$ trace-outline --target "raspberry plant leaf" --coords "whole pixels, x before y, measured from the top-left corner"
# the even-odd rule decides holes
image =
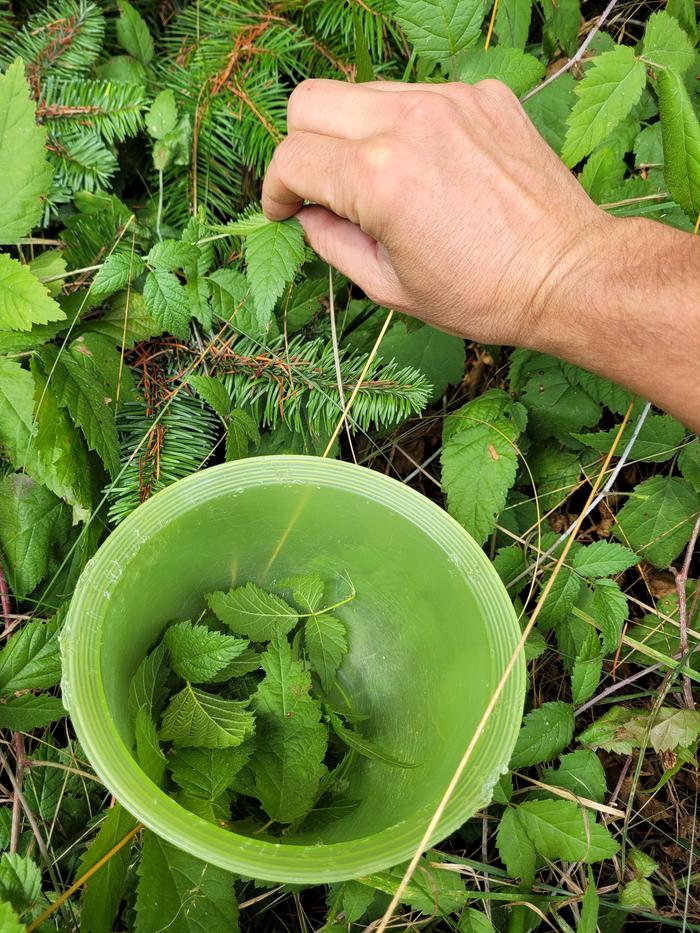
[[[396,19],[418,52],[424,59],[434,61],[448,61],[474,43],[479,35],[485,12],[483,0],[398,0]]]
[[[248,583],[243,586],[224,592],[220,591],[208,594],[206,598],[209,606],[218,618],[236,634],[245,636],[256,642],[270,641],[276,633],[287,635],[298,622],[298,613],[283,599],[275,594],[269,593],[252,583]]]
[[[669,69],[659,70],[657,81],[657,87],[664,156],[664,177],[671,196],[693,223],[700,212],[700,124],[682,77]]]
[[[194,625],[187,620],[171,626],[166,632],[164,642],[167,648],[172,668],[182,678],[194,683],[205,683],[209,681],[248,647],[247,640],[219,633],[200,625]]]
[[[234,701],[197,689],[189,683],[172,698],[163,715],[161,738],[181,747],[225,748],[237,746],[254,733],[255,729],[253,713],[247,709],[249,701]]]

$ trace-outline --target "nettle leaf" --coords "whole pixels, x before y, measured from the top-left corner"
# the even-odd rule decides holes
[[[248,647],[248,641],[211,630],[202,625],[194,625],[187,620],[168,627],[163,640],[169,652],[172,669],[183,679],[196,683],[204,683],[210,680]]]
[[[525,716],[510,762],[510,769],[515,770],[554,759],[572,740],[574,728],[573,706],[562,701],[546,702]]]
[[[497,10],[494,30],[499,42],[499,46],[524,49],[528,39],[532,8],[532,0],[501,0]]]
[[[694,223],[700,211],[700,124],[682,77],[669,70],[659,70],[657,77],[657,87],[664,156],[664,177],[670,195]]]
[[[571,676],[572,699],[575,704],[580,704],[592,697],[599,684],[602,671],[603,652],[599,636],[595,630],[590,630],[575,660]]]
[[[698,42],[698,33],[696,12],[693,0],[668,0],[666,7],[668,13],[677,19],[682,27],[689,36],[694,45]]]
[[[136,759],[143,773],[154,783],[158,786],[162,786],[163,778],[167,764],[167,760],[161,748],[156,727],[148,710],[142,706],[137,711],[134,723],[136,754]]]
[[[30,732],[34,729],[45,727],[67,715],[60,698],[45,694],[39,694],[35,695],[27,693],[19,696],[12,696],[0,705],[0,728],[18,732]]]
[[[148,273],[144,286],[143,295],[147,310],[161,327],[174,336],[186,340],[189,334],[190,306],[185,290],[175,275],[170,272],[156,271]]]
[[[221,379],[215,377],[203,375],[189,375],[187,381],[201,397],[214,411],[220,417],[225,419],[230,415],[232,406],[230,395]]]
[[[591,607],[591,613],[600,626],[601,633],[603,637],[603,649],[605,653],[609,653],[617,649],[621,638],[624,624],[628,617],[628,610],[627,599],[617,584],[611,580],[603,579],[595,581]]]
[[[607,783],[604,769],[596,753],[589,749],[579,749],[573,752],[560,756],[558,767],[545,769],[541,779],[546,784],[565,789],[579,796],[603,804],[607,790]]]
[[[154,719],[158,717],[167,696],[167,683],[170,673],[170,669],[166,661],[166,644],[161,642],[142,660],[131,681],[128,700],[130,717],[134,719],[139,708],[144,707]]]
[[[634,461],[665,462],[674,456],[686,435],[686,430],[678,421],[667,415],[648,415],[639,431],[631,451]],[[585,434],[574,434],[576,439],[602,453],[608,452],[618,432],[617,427],[607,431]],[[633,434],[634,425],[629,424],[620,437],[617,451],[620,455]]]
[[[36,863],[29,857],[18,853],[4,852],[0,857],[0,898],[10,904],[14,910],[21,914],[33,905],[41,894],[41,872]]]
[[[647,878],[635,878],[622,885],[619,894],[619,902],[623,907],[632,908],[639,908],[653,911],[657,908],[651,884]]]
[[[480,34],[485,11],[483,0],[398,0],[396,16],[396,20],[421,57],[430,61],[445,61],[472,45]]]
[[[203,862],[184,851],[165,842],[150,831],[146,831],[138,871],[135,933],[152,933],[157,930],[166,930],[170,933],[211,933],[215,931],[234,931],[238,929],[238,909],[234,892],[234,880],[231,874],[209,863]]]
[[[246,709],[250,701],[232,701],[193,687],[188,683],[183,690],[173,696],[163,715],[161,734],[162,739],[172,741],[175,745],[186,747],[222,748],[238,746],[255,731],[254,714]]]
[[[628,46],[617,46],[614,50],[598,55],[575,90],[578,99],[567,121],[569,128],[561,156],[568,167],[573,167],[609,136],[618,123],[623,120],[639,100],[646,82],[646,71],[643,63],[635,58],[633,49]]]
[[[29,594],[44,578],[49,569],[52,547],[64,513],[68,511],[61,499],[26,475],[19,473],[10,473],[0,480],[0,541],[11,586],[16,596],[23,597]]]
[[[484,912],[472,908],[466,908],[461,915],[459,923],[459,929],[460,933],[495,933],[495,928]]]
[[[311,615],[304,625],[304,642],[309,661],[314,671],[318,674],[323,691],[327,693],[331,690],[336,678],[336,674],[348,649],[347,631],[343,622],[331,614]]]
[[[196,244],[181,240],[170,239],[157,242],[150,250],[146,258],[146,263],[157,272],[172,272],[178,269],[189,269],[196,270],[199,256],[199,249]]]
[[[518,816],[515,808],[507,808],[502,815],[497,833],[496,842],[500,857],[507,870],[513,877],[522,879],[523,888],[530,888],[534,881],[537,858],[537,853]]]
[[[381,344],[378,354],[379,358],[387,362],[393,361],[400,367],[410,367],[423,373],[430,384],[433,390],[428,402],[435,401],[441,397],[449,384],[458,383],[464,375],[465,355],[465,343],[463,339],[445,333],[427,325],[409,329],[400,321],[392,325]]]
[[[83,334],[96,333],[106,337],[114,344],[129,349],[136,343],[161,334],[164,328],[147,312],[142,294],[132,291],[128,293],[122,292],[115,295],[108,310],[97,320],[91,321],[81,327]]]
[[[211,288],[212,306],[220,319],[233,322],[237,331],[252,338],[259,338],[266,335],[273,317],[272,310],[261,312],[253,298],[251,284],[244,274],[232,268],[225,268],[214,271],[208,278]]]
[[[612,857],[619,851],[619,846],[605,826],[595,822],[592,814],[584,810],[572,801],[559,799],[526,801],[517,808],[517,815],[537,851],[546,858],[554,860],[579,861],[590,864]]]
[[[46,622],[39,620],[27,621],[10,639],[0,653],[0,695],[9,696],[18,691],[30,689],[48,689],[59,683],[61,675],[60,653],[58,635],[60,627],[59,618]]]
[[[36,124],[34,106],[30,98],[30,90],[24,74],[24,63],[18,58],[0,78],[0,162],[2,169],[0,176],[0,244],[12,244],[27,234],[38,224],[44,209],[43,200],[49,189],[53,173],[44,144],[46,130]]]
[[[560,569],[542,606],[538,619],[538,625],[543,631],[547,631],[567,620],[579,594],[581,583],[580,579],[572,569],[564,565]],[[542,592],[548,581],[549,576],[542,581]]]
[[[336,886],[330,887],[328,898],[329,907],[332,907],[335,900],[339,897],[339,905],[344,917],[344,923],[349,924],[354,924],[364,916],[375,897],[375,891],[370,887],[359,882],[350,880],[343,883],[339,894]]]
[[[696,438],[683,448],[678,457],[678,466],[683,477],[697,493],[700,493],[700,439]]]
[[[579,177],[579,181],[594,202],[601,204],[614,199],[613,195],[622,184],[627,168],[623,158],[611,148],[605,148],[597,149],[588,159]]]
[[[574,89],[576,83],[570,73],[565,73],[554,82],[544,88],[534,96],[524,102],[523,106],[526,112],[544,139],[557,154],[561,153],[568,129],[567,120],[576,100]]]
[[[291,281],[304,260],[304,236],[302,227],[295,218],[281,222],[268,221],[265,225],[260,226],[247,236],[245,243],[245,252],[247,276],[255,305],[261,315],[267,315],[272,311],[285,286]]]
[[[665,568],[678,556],[690,538],[693,521],[700,507],[700,495],[684,480],[678,477],[654,476],[636,486],[623,507],[617,515],[617,523],[614,529],[614,535],[629,544],[641,556],[658,568]]]
[[[262,659],[262,665],[266,675],[252,699],[257,718],[256,752],[250,766],[254,776],[255,792],[268,816],[278,822],[290,823],[306,814],[315,802],[320,781],[326,770],[323,762],[327,745],[327,729],[321,722],[321,705],[310,696],[311,677],[293,657],[284,633],[276,633]]]
[[[128,286],[131,281],[139,276],[144,271],[145,266],[141,257],[134,252],[113,252],[104,262],[93,279],[91,287],[91,294],[96,298],[103,299]]]
[[[492,78],[502,81],[519,97],[536,85],[545,74],[545,65],[532,55],[526,53],[517,48],[510,48],[499,45],[486,50],[481,46],[470,49],[465,53],[459,79],[471,85],[481,80]]]
[[[546,444],[539,445],[529,453],[527,459],[535,484],[535,488],[541,512],[546,512],[561,505],[576,488],[581,472],[580,456],[569,451],[562,450],[557,446]]]
[[[628,862],[630,866],[637,875],[643,877],[649,877],[657,871],[659,867],[658,863],[650,856],[646,853],[638,849],[631,849],[628,855]]]
[[[251,672],[260,669],[262,654],[250,649],[245,649],[240,656],[233,660],[216,675],[211,680],[212,683],[224,683],[235,678],[242,677]]]
[[[23,265],[6,254],[0,254],[0,329],[16,331],[29,331],[34,324],[44,324],[51,321],[64,320],[66,316],[59,305],[51,296],[46,286],[40,282],[27,265]]]
[[[121,46],[144,66],[149,64],[153,58],[154,50],[153,41],[145,21],[133,6],[126,0],[118,0],[120,14],[116,24],[117,38]]]
[[[613,706],[579,735],[577,740],[583,745],[593,748],[598,748],[624,755],[630,755],[634,748],[639,748],[645,736],[648,713],[640,716],[639,711],[619,706]]]
[[[296,574],[281,582],[280,586],[291,591],[294,600],[303,613],[315,613],[320,607],[323,599],[324,585],[320,576],[315,573]]]
[[[572,55],[575,48],[581,18],[580,0],[544,0],[542,7],[547,20],[543,25],[543,44],[546,52],[551,58],[559,47],[567,54]]]
[[[131,855],[131,846],[127,843],[111,856],[83,886],[80,917],[80,933],[111,933],[125,886]],[[80,877],[111,851],[136,825],[136,820],[119,803],[108,810],[98,833],[80,860],[75,877]]]
[[[282,598],[274,594],[270,594],[251,582],[243,586],[227,591],[210,593],[206,597],[209,606],[218,618],[236,634],[243,635],[255,642],[269,641],[276,633],[287,635],[298,622],[298,613]]]
[[[203,799],[214,801],[230,786],[234,777],[248,762],[253,751],[253,746],[249,741],[237,747],[217,749],[199,748],[180,748],[168,759],[173,780],[189,795]]]
[[[10,903],[5,901],[0,901],[0,930],[4,933],[26,933],[26,926],[20,922]]]
[[[401,902],[409,905],[411,909],[430,917],[437,915],[444,916],[459,910],[464,906],[467,896],[463,880],[460,875],[448,869],[440,867],[440,863],[423,857],[401,897]],[[405,871],[405,865],[398,865],[388,870],[368,876],[362,880],[385,894],[393,895],[397,890]]]
[[[227,461],[245,458],[249,455],[250,444],[257,448],[260,443],[261,437],[256,421],[244,410],[237,408],[231,410],[227,429],[225,455]]]
[[[577,550],[571,565],[579,574],[590,579],[612,576],[628,569],[636,564],[638,559],[634,552],[628,548],[613,542],[601,540]]]
[[[695,57],[695,52],[687,35],[674,17],[664,10],[652,14],[647,21],[644,35],[643,50],[645,57],[650,60],[653,64],[668,68],[681,75],[691,67]]]
[[[497,514],[504,508],[508,492],[515,481],[517,470],[517,439],[524,425],[524,409],[501,390],[492,390],[468,403],[445,419],[441,457],[442,469],[442,484],[447,496],[448,510],[474,537],[480,544],[484,542],[495,526]]]

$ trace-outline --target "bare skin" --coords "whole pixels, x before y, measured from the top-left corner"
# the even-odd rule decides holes
[[[614,218],[595,205],[538,133],[514,95],[501,82],[489,80],[476,84],[411,85],[383,82],[358,85],[314,79],[297,86],[288,103],[288,136],[277,148],[264,181],[262,207],[269,218],[281,220],[296,214],[312,247],[380,304],[415,315],[439,328],[480,342],[522,346],[553,354],[617,382],[662,407],[695,431],[700,430],[700,239],[644,218]]]

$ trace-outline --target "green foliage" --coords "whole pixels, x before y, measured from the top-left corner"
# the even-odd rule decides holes
[[[645,29],[643,50],[645,55],[653,64],[669,69],[680,76],[692,65],[695,55],[691,42],[675,18],[664,11],[660,11],[650,16]]]
[[[246,709],[248,702],[226,700],[202,690],[193,687],[189,684],[173,697],[164,713],[161,736],[165,740],[170,740],[177,746],[183,747],[226,748],[240,745],[254,730],[252,713]]]
[[[664,159],[664,177],[670,194],[693,222],[700,213],[700,124],[684,82],[680,76],[671,70],[659,71],[657,82],[657,90],[661,123]]]
[[[286,635],[297,623],[298,615],[292,607],[276,594],[266,592],[252,582],[226,592],[215,592],[207,595],[207,602],[218,618],[236,634],[245,636],[256,642],[270,641],[276,634]]]
[[[293,218],[280,223],[274,222],[262,223],[246,237],[245,248],[247,275],[253,299],[259,315],[265,320],[271,313],[284,288],[293,278],[304,258],[303,231],[298,221]]]
[[[516,95],[521,96],[539,82],[544,75],[544,67],[539,60],[517,48],[508,48],[500,45],[487,51],[480,47],[472,48],[465,53],[460,74],[461,80],[471,84],[489,78],[496,78],[506,84]]]
[[[130,845],[123,846],[90,877],[83,889],[81,900],[80,933],[109,933],[113,929],[130,860]],[[99,831],[81,858],[77,870],[77,876],[81,877],[120,842],[135,826],[136,820],[118,804],[108,810]]]
[[[485,11],[482,0],[468,0],[464,2],[457,0],[398,0],[396,19],[420,55],[426,59],[438,61],[447,61],[474,43],[479,35]]]
[[[545,761],[550,761],[570,743],[574,730],[573,708],[568,704],[560,701],[546,703],[526,715],[511,758],[510,767],[515,770]]]
[[[153,41],[146,23],[136,9],[126,0],[119,0],[118,4],[120,12],[116,27],[118,40],[121,46],[145,66],[151,62],[154,52]]]
[[[186,621],[171,626],[166,633],[164,642],[168,650],[171,667],[183,679],[196,683],[204,683],[209,681],[235,658],[239,656],[248,645],[247,641],[218,633]]]
[[[500,46],[523,49],[527,42],[532,12],[532,0],[503,0],[499,4],[496,15],[494,30]]]
[[[18,853],[4,852],[0,857],[0,897],[9,903],[14,910],[21,914],[38,899],[41,887],[41,874],[38,866],[30,857],[19,855]]]
[[[304,643],[311,667],[318,675],[324,692],[329,692],[336,678],[336,673],[348,649],[347,635],[345,625],[332,615],[326,613],[322,615],[311,615],[307,620],[304,626]]]
[[[615,534],[656,567],[666,567],[680,552],[690,537],[693,521],[700,507],[700,497],[687,482],[678,477],[655,476],[637,485],[618,514]]]

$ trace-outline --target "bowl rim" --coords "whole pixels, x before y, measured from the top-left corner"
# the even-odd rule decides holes
[[[271,455],[228,462],[201,470],[163,489],[132,512],[108,536],[84,569],[75,590],[61,636],[63,698],[79,740],[97,775],[125,808],[157,836],[201,859],[242,876],[287,883],[327,883],[359,877],[399,864],[413,855],[433,813],[434,804],[416,811],[410,818],[371,835],[344,842],[313,845],[281,843],[247,837],[211,824],[182,807],[146,777],[121,739],[109,711],[100,673],[101,628],[91,623],[101,618],[100,606],[104,601],[103,569],[134,558],[140,544],[175,516],[198,507],[202,502],[261,485],[319,485],[362,495],[400,513],[433,539],[466,577],[482,612],[492,642],[490,646],[495,665],[503,671],[521,634],[513,605],[494,567],[471,535],[442,508],[417,491],[388,476],[349,462],[302,455]],[[469,781],[467,770],[429,841],[431,846],[445,838],[490,800],[494,785],[507,767],[519,730],[525,693],[525,660],[522,652],[474,753],[480,758],[480,782]]]

